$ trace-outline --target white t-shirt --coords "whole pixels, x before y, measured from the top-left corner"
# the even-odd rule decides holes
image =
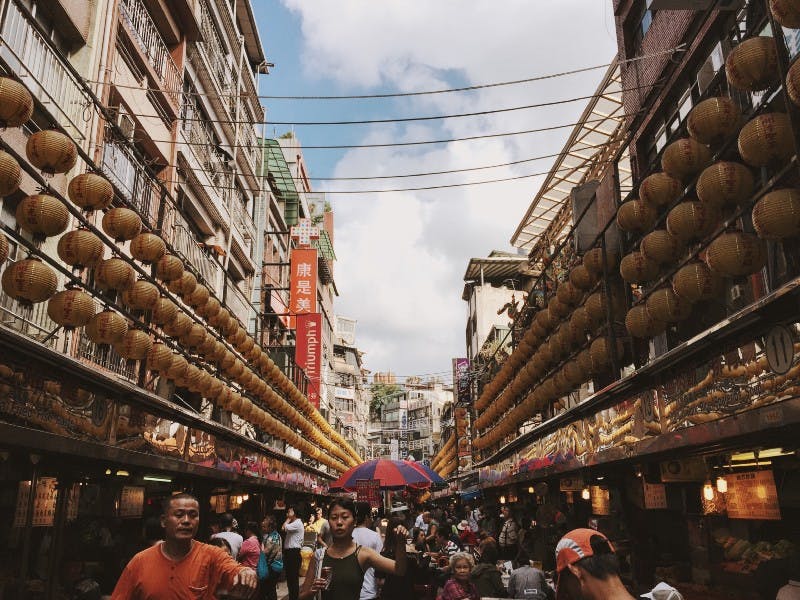
[[[776,600],[794,600],[800,598],[800,581],[790,580],[788,584],[779,589]]]
[[[283,548],[288,549],[294,548],[300,549],[304,538],[304,526],[302,520],[296,517],[292,522],[285,523],[285,536]]]
[[[227,541],[231,548],[233,558],[237,560],[243,541],[243,537],[238,533],[230,531],[224,531],[213,535],[212,538],[221,538]]]
[[[358,544],[372,549],[379,553],[382,550],[383,544],[380,534],[365,527],[358,526],[354,529],[352,536],[354,541]],[[371,566],[365,571],[360,596],[360,600],[371,600],[377,597],[377,589],[374,570]]]

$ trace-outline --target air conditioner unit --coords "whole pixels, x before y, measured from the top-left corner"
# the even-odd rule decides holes
[[[719,0],[719,3],[714,0],[652,0],[649,10],[705,10],[713,7],[718,10],[738,10],[743,4],[743,0]]]

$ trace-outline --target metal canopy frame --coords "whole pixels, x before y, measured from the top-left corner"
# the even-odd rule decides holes
[[[610,65],[596,91],[547,176],[542,186],[532,201],[524,217],[511,238],[511,245],[531,252],[543,238],[557,239],[566,226],[566,221],[560,213],[571,210],[569,203],[570,194],[573,188],[598,177],[607,169],[621,145],[626,131],[622,91],[621,69],[616,61]],[[618,163],[621,190],[631,187],[631,172],[627,149]],[[547,232],[555,224],[559,231]]]

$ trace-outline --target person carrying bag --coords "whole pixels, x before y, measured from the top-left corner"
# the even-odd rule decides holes
[[[267,600],[277,600],[277,593],[276,586],[284,567],[282,558],[282,544],[280,535],[276,529],[276,522],[273,516],[269,514],[262,523],[263,541],[257,569],[257,574],[259,581],[259,587],[262,591],[260,596]]]

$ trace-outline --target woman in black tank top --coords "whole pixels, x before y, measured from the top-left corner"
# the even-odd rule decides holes
[[[337,499],[329,506],[328,519],[333,540],[324,553],[322,563],[318,569],[317,553],[312,558],[299,596],[300,600],[310,600],[320,591],[322,600],[359,600],[364,572],[371,567],[378,571],[400,575],[404,574],[406,569],[406,550],[405,541],[407,532],[402,525],[395,528],[397,543],[393,560],[382,556],[370,548],[357,545],[351,536],[355,526],[355,507],[353,501],[348,499]],[[321,576],[323,568],[330,568],[330,580]]]

